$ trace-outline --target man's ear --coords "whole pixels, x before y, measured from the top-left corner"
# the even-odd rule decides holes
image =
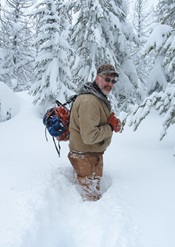
[[[98,85],[99,77],[101,76],[96,75],[96,76],[95,80],[97,85]]]

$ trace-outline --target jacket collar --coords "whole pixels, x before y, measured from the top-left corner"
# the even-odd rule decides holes
[[[86,94],[92,94],[101,100],[104,101],[104,102],[107,106],[110,111],[111,109],[111,105],[109,100],[108,100],[106,95],[104,95],[94,80],[93,84],[92,82],[88,82],[81,87],[77,95]]]

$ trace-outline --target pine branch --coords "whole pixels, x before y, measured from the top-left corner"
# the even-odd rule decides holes
[[[159,115],[163,115],[164,113],[164,119],[162,123],[162,130],[160,136],[160,140],[162,140],[167,133],[167,130],[170,126],[171,125],[175,123],[175,85],[173,85],[169,84],[165,92],[158,92],[160,93],[155,92],[150,96],[144,100],[144,102],[138,106],[130,113],[131,117],[129,124],[129,126],[133,126],[134,131],[136,131],[141,122],[143,121],[150,112],[152,108],[154,108],[158,111]],[[127,117],[127,119],[129,115],[128,113]]]

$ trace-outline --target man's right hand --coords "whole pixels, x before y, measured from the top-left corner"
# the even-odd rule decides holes
[[[109,117],[108,122],[108,123],[111,127],[113,131],[118,132],[121,130],[122,126],[121,121],[117,118],[115,116],[113,111]]]

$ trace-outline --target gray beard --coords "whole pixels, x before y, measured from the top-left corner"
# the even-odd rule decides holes
[[[100,89],[105,96],[108,96],[109,94],[109,92],[107,92],[103,89]]]

